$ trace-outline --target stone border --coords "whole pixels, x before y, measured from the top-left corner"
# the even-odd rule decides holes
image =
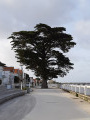
[[[0,98],[0,104],[1,104],[12,99],[26,94],[26,91],[21,91],[19,92],[18,92],[6,95]]]
[[[67,91],[70,93],[76,96],[77,97],[78,97],[90,103],[90,96],[88,96],[78,93],[71,91]]]

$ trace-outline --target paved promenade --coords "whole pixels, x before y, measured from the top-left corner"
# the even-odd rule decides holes
[[[36,104],[35,108],[31,111],[31,113],[26,116],[23,120],[90,120],[90,115],[78,107],[78,106],[75,102],[70,99],[66,97],[65,97],[64,93],[65,95],[64,91],[63,91],[59,89],[47,89],[49,90],[45,89],[40,89],[36,90],[32,96],[36,98]]]
[[[68,95],[67,93],[59,89],[35,89],[31,94],[27,94],[24,96],[16,98],[5,103],[0,106],[0,120],[33,120],[90,120],[90,114],[85,111],[85,110],[80,107],[78,103],[75,102],[76,99],[72,99],[75,97],[73,95],[73,98],[69,96]]]

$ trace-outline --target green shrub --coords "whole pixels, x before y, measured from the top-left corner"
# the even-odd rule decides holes
[[[76,93],[76,97],[78,97],[78,93]]]

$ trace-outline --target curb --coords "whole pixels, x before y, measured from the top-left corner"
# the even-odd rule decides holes
[[[63,90],[72,94],[75,96],[80,98],[90,103],[90,96],[87,96],[83,94],[77,93],[75,92],[62,89]]]
[[[0,97],[0,104],[1,104],[14,98],[25,95],[27,93],[25,91],[21,91],[19,92],[13,93],[2,97],[1,99]]]
[[[90,103],[90,96],[87,96],[79,93],[73,92],[69,92],[74,95],[75,95],[75,96],[80,98]]]

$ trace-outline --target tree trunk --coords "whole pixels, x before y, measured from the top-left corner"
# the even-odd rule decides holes
[[[48,88],[47,82],[48,81],[43,79],[41,88]]]

